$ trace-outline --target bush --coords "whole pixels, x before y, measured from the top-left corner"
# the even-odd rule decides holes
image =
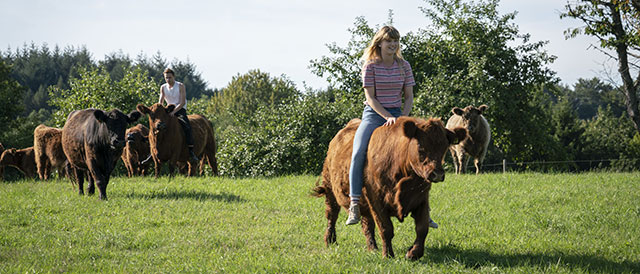
[[[222,175],[234,177],[253,176],[275,176],[287,174],[320,174],[329,143],[333,137],[349,120],[337,114],[340,107],[339,103],[331,103],[321,94],[306,94],[302,98],[280,106],[276,108],[260,107],[253,116],[244,122],[228,128],[219,134],[218,158]]]

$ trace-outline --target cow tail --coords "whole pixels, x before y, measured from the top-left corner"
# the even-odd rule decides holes
[[[321,184],[321,177],[319,177],[316,181],[315,186],[312,190],[312,191],[311,195],[315,197],[321,197],[327,194],[327,189],[322,185]]]

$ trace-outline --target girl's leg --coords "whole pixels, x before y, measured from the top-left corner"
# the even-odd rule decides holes
[[[364,163],[366,159],[366,155],[369,142],[371,135],[376,128],[384,124],[386,120],[376,113],[374,110],[367,106],[363,112],[361,123],[356,131],[354,138],[352,156],[349,174],[351,204],[349,212],[349,217],[347,221],[348,225],[358,223],[360,219],[359,208],[358,204],[361,196],[362,196],[363,178]]]

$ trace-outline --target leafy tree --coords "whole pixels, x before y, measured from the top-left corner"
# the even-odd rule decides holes
[[[585,120],[593,117],[596,115],[598,107],[602,106],[603,107],[610,106],[615,115],[618,116],[624,112],[625,107],[619,95],[620,91],[610,85],[603,82],[599,78],[586,79],[580,78],[574,86],[573,90],[567,89],[564,91],[568,101],[576,111],[579,119]]]
[[[582,135],[585,130],[576,112],[572,107],[567,97],[563,97],[559,102],[552,107],[552,116],[553,122],[552,133],[553,135],[559,143],[563,151],[566,156],[566,160],[578,160],[580,151],[582,147]]]
[[[119,109],[125,113],[134,110],[138,103],[142,103],[148,105],[156,102],[157,98],[156,90],[157,86],[148,76],[147,74],[139,69],[126,69],[124,72],[124,78],[119,81],[113,81],[108,73],[104,69],[82,68],[79,71],[80,77],[70,79],[70,89],[62,89],[55,87],[50,90],[50,104],[58,108],[54,114],[54,123],[58,126],[63,126],[69,113],[75,110],[89,108],[108,110],[115,108]]]
[[[566,12],[562,14],[560,18],[569,17],[579,19],[586,25],[582,27],[569,29],[564,33],[570,38],[583,34],[596,37],[600,42],[599,46],[604,53],[617,60],[619,73],[621,78],[627,113],[638,133],[640,133],[640,111],[638,101],[638,93],[640,86],[640,66],[638,62],[640,57],[640,35],[638,31],[640,24],[640,1],[636,0],[583,0],[579,1],[568,1],[565,6]],[[604,50],[613,50],[616,56],[610,55]]]
[[[616,117],[609,106],[605,108],[600,107],[595,118],[587,123],[583,137],[584,145],[582,149],[582,154],[585,159],[591,159],[595,160],[606,159],[617,159],[624,155],[633,139],[634,131],[633,123],[623,115]],[[605,162],[600,164],[601,168],[609,165]]]
[[[9,49],[5,52],[0,52],[0,58],[12,66],[12,71],[11,76],[27,89],[23,95],[25,106],[23,116],[34,110],[43,109],[51,110],[51,107],[47,104],[48,98],[48,87],[55,85],[61,88],[68,88],[68,80],[71,75],[75,75],[75,66],[90,66],[94,65],[90,54],[85,47],[73,48],[75,47],[66,47],[63,51],[57,46],[50,50],[46,43],[39,47],[32,43],[30,46],[25,45],[13,51]]]
[[[416,83],[413,115],[424,116],[449,117],[452,107],[485,104],[491,106],[486,115],[492,127],[492,140],[501,155],[512,160],[521,161],[555,157],[553,140],[549,133],[551,117],[534,100],[536,95],[544,90],[545,86],[555,82],[554,73],[545,67],[556,58],[548,55],[544,49],[545,42],[529,43],[529,35],[519,34],[517,27],[509,22],[514,19],[515,13],[499,15],[497,11],[497,0],[474,3],[465,3],[461,0],[447,1],[425,0],[432,9],[422,9],[431,22],[426,28],[403,36],[401,42],[404,46],[403,54],[412,66]],[[349,30],[353,36],[345,48],[333,44],[328,46],[333,56],[311,61],[312,72],[327,79],[332,86],[343,91],[335,101],[352,101],[354,108],[362,108],[360,103],[364,98],[361,87],[359,57],[375,32],[363,18],[357,18],[354,27]],[[354,113],[350,107],[347,112]]]
[[[289,79],[284,76],[280,77],[272,77],[267,73],[262,72],[259,70],[252,70],[245,74],[234,76],[228,85],[219,92],[214,95],[207,109],[208,113],[213,116],[216,126],[222,129],[229,125],[246,123],[251,118],[258,108],[264,106],[271,109],[275,108],[285,102],[289,102],[299,98],[300,92],[295,88],[295,84]]]
[[[21,86],[18,82],[11,77],[11,69],[10,65],[3,61],[0,61],[0,104],[3,104],[0,108],[0,132],[5,132],[14,125],[15,120],[23,110],[24,106],[22,103],[22,98],[25,91],[25,88]]]
[[[220,143],[218,152],[221,174],[233,177],[254,176],[273,176],[289,174],[320,174],[329,143],[335,134],[347,123],[334,114],[338,111],[337,105],[327,101],[326,92],[304,94],[301,99],[294,100],[275,108],[264,105],[258,108],[244,123],[226,128],[220,135]]]

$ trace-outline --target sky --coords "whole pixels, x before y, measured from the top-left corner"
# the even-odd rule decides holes
[[[0,25],[5,26],[0,41],[0,50],[14,49],[33,43],[39,45],[46,44],[50,47],[85,46],[95,60],[103,60],[105,55],[119,51],[134,58],[140,54],[150,57],[158,52],[169,61],[176,59],[193,63],[210,88],[224,88],[234,76],[256,68],[273,76],[287,75],[302,91],[305,86],[315,89],[322,89],[328,85],[326,81],[313,74],[308,67],[311,61],[331,54],[325,45],[333,43],[344,47],[351,38],[348,29],[353,26],[356,17],[362,16],[373,26],[387,23],[389,10],[393,11],[394,25],[402,34],[426,28],[430,23],[420,8],[428,5],[422,0],[383,1],[379,0],[208,0],[175,1],[157,0],[76,0],[0,0],[2,4],[0,11]],[[513,22],[518,26],[521,34],[530,33],[532,41],[550,41],[545,47],[549,54],[557,56],[557,60],[549,66],[565,85],[573,86],[579,78],[605,77],[615,64],[602,53],[589,46],[598,42],[593,38],[585,36],[565,40],[564,29],[582,26],[580,21],[569,18],[560,19],[566,0],[502,0],[498,9],[500,14],[518,12]]]

